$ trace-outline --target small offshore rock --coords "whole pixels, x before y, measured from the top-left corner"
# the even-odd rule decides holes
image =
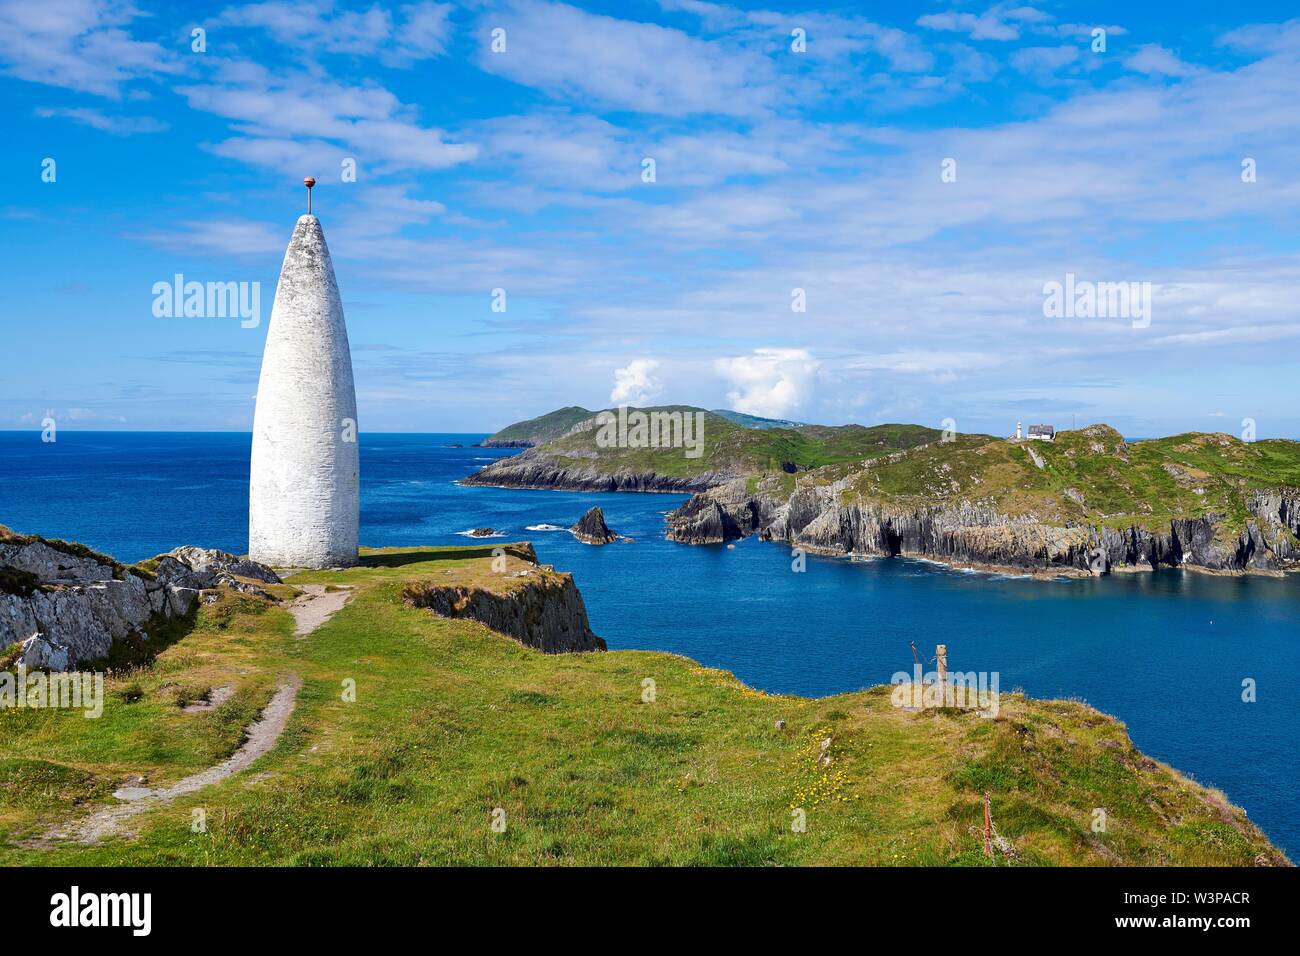
[[[594,545],[603,545],[616,540],[618,536],[608,527],[605,521],[602,509],[598,507],[593,507],[586,512],[569,530],[583,543]]]

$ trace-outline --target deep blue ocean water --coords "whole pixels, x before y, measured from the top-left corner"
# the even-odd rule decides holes
[[[1050,581],[961,572],[919,561],[808,558],[806,572],[794,574],[788,547],[746,539],[730,548],[687,546],[663,539],[663,513],[685,499],[682,495],[596,494],[461,487],[453,482],[507,452],[469,447],[483,435],[361,435],[363,545],[466,544],[459,532],[486,525],[506,532],[498,541],[532,539],[542,560],[575,574],[594,626],[612,648],[666,649],[733,672],[752,686],[775,692],[822,696],[887,682],[894,672],[911,668],[910,640],[931,657],[936,643],[947,643],[952,669],[999,672],[1001,689],[1021,688],[1032,696],[1079,698],[1125,721],[1138,748],[1227,793],[1294,859],[1300,860],[1300,830],[1295,793],[1300,780],[1300,694],[1291,682],[1300,671],[1300,578],[1214,577],[1178,571]],[[183,544],[247,551],[248,434],[96,433],[62,431],[55,444],[42,444],[38,432],[0,432],[0,522],[17,530],[77,540],[131,562]],[[530,525],[568,526],[593,504],[601,505],[612,528],[636,540],[597,548],[582,545],[565,532],[527,530]],[[1258,702],[1242,702],[1242,681],[1255,679]]]

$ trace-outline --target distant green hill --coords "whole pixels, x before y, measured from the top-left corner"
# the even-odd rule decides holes
[[[482,443],[483,447],[529,447],[563,435],[580,422],[598,413],[579,406],[568,406],[541,416],[512,424],[492,435]]]
[[[699,448],[638,446],[635,442],[603,447],[593,417],[592,427],[566,432],[510,458],[501,459],[466,479],[469,484],[586,490],[697,491],[739,477],[775,472],[795,473],[840,462],[858,462],[936,440],[940,431],[915,425],[762,427],[747,427],[703,409],[680,405],[630,409],[628,413],[703,415],[702,437],[691,433],[690,438],[699,440]],[[521,423],[492,437],[527,434],[532,423]],[[566,409],[542,417],[558,421],[575,410]]]
[[[581,421],[594,417],[598,412],[578,406],[568,406],[534,418],[512,424],[492,435],[482,443],[484,447],[530,447],[561,436]],[[725,419],[742,427],[753,429],[796,428],[803,427],[803,423],[787,420],[765,418],[725,409],[711,410],[709,414]],[[690,406],[672,406],[694,410],[703,410]]]

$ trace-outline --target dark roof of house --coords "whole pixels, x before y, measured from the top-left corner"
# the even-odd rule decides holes
[[[1054,426],[1050,425],[1029,425],[1029,434],[1054,434]]]

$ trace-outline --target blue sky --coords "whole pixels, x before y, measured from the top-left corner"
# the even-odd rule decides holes
[[[1300,239],[1300,22],[1291,3],[914,3],[778,6],[667,0],[618,4],[265,2],[244,5],[0,0],[0,84],[4,105],[0,341],[0,428],[35,428],[47,414],[65,428],[248,430],[276,276],[309,176],[337,270],[352,342],[363,431],[488,431],[564,404],[674,401],[826,423],[907,421],[1007,434],[1017,421],[1108,422],[1137,437],[1194,430],[1239,432],[1253,418],[1260,437],[1300,437]],[[236,318],[156,318],[152,287],[179,272],[191,281],[261,282],[262,324],[244,329]],[[1150,321],[1044,315],[1044,285],[1070,274],[1085,282],[1150,282]],[[492,311],[492,289],[505,289],[506,311]],[[55,159],[55,181],[42,181],[44,159]],[[505,51],[491,49],[493,30],[505,30]]]

